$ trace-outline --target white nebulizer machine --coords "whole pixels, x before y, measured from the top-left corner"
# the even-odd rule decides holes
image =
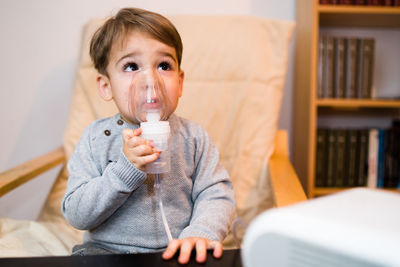
[[[141,137],[145,139],[153,142],[154,149],[161,152],[158,159],[151,163],[146,165],[145,172],[150,174],[154,174],[155,179],[154,184],[154,191],[158,200],[164,226],[169,241],[171,241],[172,237],[164,211],[161,195],[161,174],[166,173],[170,171],[170,157],[169,148],[170,126],[167,120],[171,112],[171,105],[166,94],[163,80],[158,71],[153,71],[149,69],[145,69],[136,73],[132,81],[132,85],[130,92],[129,100],[130,112],[135,115],[140,124],[142,131]]]

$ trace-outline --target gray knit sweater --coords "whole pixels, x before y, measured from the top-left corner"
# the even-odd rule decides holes
[[[112,117],[95,121],[83,133],[68,164],[69,178],[65,195],[62,204],[62,211],[66,219],[76,228],[86,230],[83,242],[94,242],[123,253],[156,251],[166,247],[169,241],[164,229],[158,203],[153,190],[154,177],[141,171],[129,162],[122,151],[122,138],[121,133],[124,128],[136,129],[139,125],[131,125],[123,121],[118,114]],[[162,175],[161,194],[164,208],[173,238],[203,237],[213,240],[221,240],[225,237],[233,217],[235,206],[232,185],[227,172],[219,163],[219,153],[205,130],[198,125],[173,114],[169,120],[171,128],[170,148],[171,158],[171,172]]]

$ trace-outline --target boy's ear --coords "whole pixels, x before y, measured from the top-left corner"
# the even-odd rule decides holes
[[[109,79],[105,75],[99,74],[97,78],[97,85],[100,96],[103,100],[108,101],[112,100],[113,97],[112,96],[111,85]]]
[[[181,97],[182,96],[183,88],[184,75],[184,71],[182,70],[180,70],[179,75],[179,97]]]

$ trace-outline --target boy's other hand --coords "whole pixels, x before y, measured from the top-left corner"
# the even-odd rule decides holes
[[[145,170],[145,166],[150,163],[155,161],[159,156],[160,152],[155,150],[151,141],[148,141],[140,137],[143,129],[139,128],[135,130],[129,129],[125,129],[122,131],[123,145],[123,152],[128,160],[137,168],[143,171]]]
[[[207,249],[213,249],[213,256],[216,258],[221,258],[223,251],[222,243],[218,241],[212,241],[205,238],[197,237],[192,237],[186,238],[180,240],[174,239],[170,241],[167,248],[163,254],[162,253],[162,257],[165,261],[171,259],[176,253],[180,248],[180,254],[177,261],[181,264],[186,264],[189,262],[192,251],[194,248],[196,251],[196,261],[199,263],[205,263],[207,256]]]

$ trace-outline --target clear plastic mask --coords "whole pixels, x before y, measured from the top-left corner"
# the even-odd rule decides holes
[[[132,115],[134,117],[140,122],[147,122],[152,121],[167,120],[171,112],[171,104],[166,94],[164,82],[158,71],[154,70],[154,71],[147,69],[136,73],[133,78],[129,94],[129,108]]]

